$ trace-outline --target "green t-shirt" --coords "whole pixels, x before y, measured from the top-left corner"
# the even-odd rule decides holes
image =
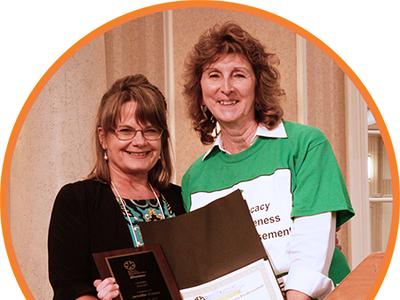
[[[237,189],[241,190],[243,196],[247,203],[258,233],[277,273],[282,274],[288,271],[288,262],[287,249],[293,218],[313,215],[326,212],[336,212],[337,226],[342,225],[354,215],[344,181],[330,145],[324,134],[316,128],[295,123],[285,121],[279,126],[283,126],[287,137],[263,137],[259,136],[249,148],[237,154],[228,154],[215,147],[207,156],[203,156],[196,160],[185,174],[182,180],[182,191],[185,210],[191,211],[201,207]]]

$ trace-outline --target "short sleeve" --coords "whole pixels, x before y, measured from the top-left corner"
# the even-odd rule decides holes
[[[336,212],[337,220],[337,226],[341,225],[351,218],[354,214],[350,201],[343,177],[331,147],[325,136],[320,131],[311,141],[304,145],[305,151],[296,157],[294,169],[293,192],[293,203],[292,218],[317,214],[325,212]]]

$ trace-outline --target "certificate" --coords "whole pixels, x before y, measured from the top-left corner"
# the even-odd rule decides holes
[[[181,297],[173,275],[162,251],[160,246],[156,244],[152,244],[141,247],[116,250],[98,253],[93,254],[97,267],[102,278],[110,277],[114,277],[120,287],[120,299],[125,300],[139,299],[164,300],[169,300],[182,299]]]
[[[214,300],[259,299],[272,300],[283,300],[283,297],[271,267],[267,260],[260,259],[260,260],[233,272],[198,286],[181,290],[181,294],[185,300],[197,300],[201,299]]]
[[[160,244],[170,265],[178,286],[184,299],[206,300],[213,299],[229,300],[238,299],[263,299],[278,300],[283,298],[276,278],[267,255],[253,223],[248,207],[239,190],[232,193],[194,211],[169,219],[156,222],[139,223],[144,243],[156,243]]]

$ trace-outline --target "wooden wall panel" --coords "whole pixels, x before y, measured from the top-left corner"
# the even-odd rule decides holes
[[[124,76],[139,73],[144,74],[151,82],[157,86],[165,93],[164,64],[164,46],[163,17],[163,13],[155,13],[142,18],[135,19],[111,30],[105,34],[106,71],[107,77],[107,85],[109,86],[116,80]]]

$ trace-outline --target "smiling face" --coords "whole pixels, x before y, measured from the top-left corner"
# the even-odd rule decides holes
[[[100,142],[104,150],[106,150],[108,158],[108,162],[111,178],[118,176],[128,176],[132,175],[137,176],[147,176],[149,171],[156,165],[161,153],[161,139],[153,141],[147,140],[143,137],[142,132],[137,132],[133,139],[126,141],[119,140],[113,132],[106,132],[100,127],[98,131]],[[152,127],[151,124],[139,124],[135,116],[137,105],[136,101],[130,101],[125,103],[121,107],[121,113],[116,125],[116,129],[123,129],[125,128],[139,130],[146,129]]]
[[[222,126],[226,125],[239,127],[251,122],[255,122],[255,90],[256,80],[254,72],[249,62],[243,56],[236,54],[227,54],[222,56],[214,62],[205,66],[202,75],[200,84],[202,89],[203,103],[209,109],[213,115]]]

